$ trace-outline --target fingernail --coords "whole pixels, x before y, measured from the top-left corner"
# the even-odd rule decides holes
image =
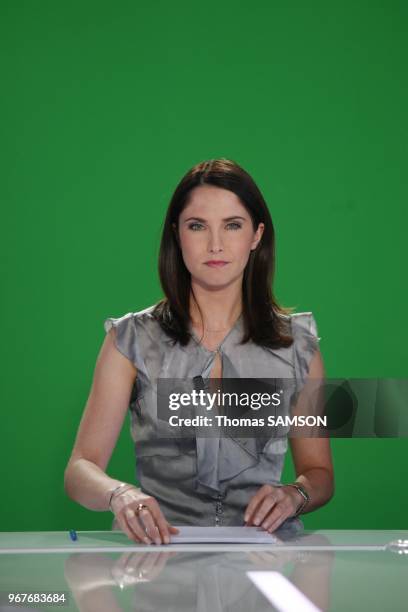
[[[155,543],[156,545],[160,545],[161,544],[161,540],[159,538],[155,538]]]
[[[245,514],[244,517],[244,521],[247,522],[249,517],[248,514]]]
[[[169,544],[170,540],[168,536],[164,536],[164,542],[165,544]]]
[[[151,542],[149,538],[147,536],[145,539],[144,537],[144,541],[146,544],[150,544]]]
[[[254,524],[258,526],[260,522],[260,520],[257,516],[254,521]]]

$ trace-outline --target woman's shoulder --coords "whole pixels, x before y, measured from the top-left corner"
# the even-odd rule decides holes
[[[305,334],[317,338],[319,341],[317,326],[315,318],[312,312],[308,311],[303,312],[291,313],[278,312],[276,313],[281,322],[282,328],[283,331],[292,335],[295,340]]]
[[[319,344],[321,339],[318,335],[318,331],[316,321],[313,313],[309,311],[306,312],[292,313],[290,315],[291,330],[293,339],[293,355],[296,378],[300,381],[300,385],[304,384],[308,375],[311,360],[316,351],[319,349]]]
[[[291,313],[289,316],[293,335],[297,335],[306,334],[310,335],[320,340],[318,333],[317,324],[313,313],[309,311],[305,311],[307,312]]]
[[[159,341],[162,333],[161,329],[156,319],[153,314],[156,304],[138,311],[131,311],[117,317],[107,317],[104,321],[104,329],[107,334],[113,327],[115,330],[115,343],[118,350],[135,364],[138,369],[143,369],[143,359],[142,355],[145,344],[151,341]]]
[[[104,320],[105,331],[109,331],[109,329],[113,326],[117,327],[120,326],[122,327],[132,325],[141,322],[156,321],[153,312],[157,304],[152,305],[139,311],[131,311],[117,317],[109,317]]]

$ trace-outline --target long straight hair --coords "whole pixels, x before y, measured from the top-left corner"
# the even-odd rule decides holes
[[[242,345],[250,340],[259,345],[271,348],[289,347],[293,341],[288,323],[288,315],[293,309],[279,306],[272,292],[275,263],[275,235],[272,219],[261,192],[249,174],[234,161],[224,158],[202,161],[189,170],[180,181],[173,194],[166,215],[161,239],[159,255],[159,277],[165,297],[156,304],[153,314],[167,335],[184,346],[190,341],[189,323],[190,319],[191,274],[185,266],[174,228],[178,226],[179,216],[188,203],[191,191],[196,187],[206,184],[226,189],[236,194],[251,217],[255,232],[260,222],[264,224],[264,231],[256,249],[251,251],[243,276],[242,293],[244,334],[241,343]]]

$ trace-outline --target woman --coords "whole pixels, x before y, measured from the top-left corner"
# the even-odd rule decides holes
[[[115,516],[114,525],[126,533],[131,540],[148,543],[168,543],[172,534],[179,533],[175,525],[259,525],[270,532],[286,527],[301,528],[300,513],[309,512],[327,503],[333,494],[333,469],[328,438],[291,438],[290,443],[296,474],[296,482],[283,485],[280,481],[288,439],[234,438],[159,438],[157,417],[157,382],[159,378],[197,379],[294,377],[300,391],[310,379],[322,379],[324,374],[313,313],[291,314],[277,304],[271,290],[274,270],[274,229],[266,203],[252,178],[236,163],[224,158],[200,163],[187,172],[175,190],[166,215],[159,256],[159,274],[165,298],[148,309],[105,320],[106,337],[97,360],[92,387],[65,475],[65,488],[68,495],[82,505],[93,510],[112,510]],[[140,488],[109,477],[105,472],[130,403]]]

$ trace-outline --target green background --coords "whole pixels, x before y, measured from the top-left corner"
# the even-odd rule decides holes
[[[277,232],[277,273],[275,291],[280,303],[316,315],[327,377],[406,377],[408,292],[405,285],[407,202],[407,29],[408,5],[403,1],[221,2],[68,2],[0,1],[1,109],[2,296],[1,481],[1,530],[110,529],[112,514],[89,511],[65,497],[62,477],[91,384],[95,361],[104,337],[103,319],[143,309],[161,298],[156,266],[162,219],[173,191],[185,171],[201,160],[222,156],[236,160],[253,176],[268,203]],[[327,506],[304,517],[305,528],[407,528],[405,473],[407,438],[333,440],[336,494]],[[113,478],[134,480],[134,454],[127,420],[107,471]],[[288,454],[283,480],[292,478],[293,471]]]

